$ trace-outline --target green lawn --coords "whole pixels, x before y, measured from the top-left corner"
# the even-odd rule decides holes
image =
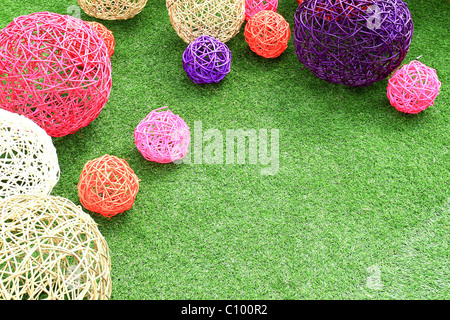
[[[450,0],[408,0],[415,28],[410,50],[404,64],[421,56],[420,61],[437,70],[442,86],[434,106],[416,115],[403,115],[390,105],[386,95],[387,79],[365,88],[354,88],[331,84],[317,78],[297,60],[291,36],[288,48],[278,59],[264,59],[251,52],[244,39],[243,30],[227,44],[233,53],[231,71],[220,84],[200,85],[191,83],[183,69],[181,57],[186,45],[172,29],[164,0],[150,0],[142,13],[127,21],[101,21],[81,13],[81,19],[99,21],[113,31],[116,39],[116,52],[112,58],[113,86],[109,101],[97,119],[74,135],[54,139],[61,169],[61,179],[51,194],[65,197],[80,205],[76,187],[83,166],[87,161],[106,154],[125,158],[141,180],[134,208],[111,219],[93,216],[109,245],[112,263],[112,299],[450,299],[450,184],[449,129],[450,115]],[[225,134],[227,129],[279,129],[279,168],[275,175],[261,175],[262,164],[214,164],[196,163],[193,149],[191,164],[157,164],[146,161],[134,146],[133,129],[150,111],[166,105],[190,125],[194,144],[194,122],[201,121],[203,132],[214,128]],[[0,12],[0,28],[5,27],[16,16],[45,11],[67,14],[68,7],[77,4],[76,0],[2,0]],[[297,4],[295,0],[280,0],[278,11],[292,25]]]

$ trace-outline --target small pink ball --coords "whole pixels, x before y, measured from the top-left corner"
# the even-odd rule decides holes
[[[416,60],[414,60],[404,66],[395,72],[388,82],[387,91],[387,95],[390,101],[391,105],[395,107],[398,111],[406,113],[415,114],[420,112],[433,105],[435,99],[439,93],[441,83],[438,79],[436,70],[428,67],[424,64]]]
[[[245,0],[245,18],[247,22],[253,15],[263,10],[270,10],[274,12],[277,12],[278,2],[278,0]]]
[[[162,107],[152,111],[139,123],[134,132],[135,143],[137,148],[147,160],[160,163],[169,163],[183,158],[187,153],[190,142],[190,133],[189,128],[185,121],[177,115],[173,114],[170,110],[159,111],[168,107]]]

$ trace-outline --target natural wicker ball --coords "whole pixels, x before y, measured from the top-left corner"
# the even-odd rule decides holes
[[[225,43],[237,34],[245,18],[245,0],[201,0],[166,0],[166,4],[172,25],[176,32],[186,43],[190,43],[200,36],[204,35],[208,35]]]
[[[23,116],[0,109],[0,198],[5,198],[13,195],[24,194],[41,194],[48,195],[59,180],[60,172],[56,150],[53,144],[51,137],[41,128],[29,119]]]
[[[96,30],[104,41],[108,50],[108,53],[110,57],[114,54],[115,40],[114,36],[111,30],[107,29],[103,24],[96,22],[92,21],[88,21],[87,23]]]
[[[387,95],[392,106],[393,106],[399,111],[406,113],[416,114],[426,109],[434,104],[434,100],[438,96],[441,84],[437,76],[436,70],[431,68],[416,60],[414,60],[404,66],[395,72],[388,82],[387,91]]]
[[[169,163],[183,158],[187,153],[190,142],[190,133],[189,128],[184,120],[169,110],[160,111],[168,107],[162,107],[152,111],[139,123],[134,132],[135,142],[137,148],[147,160],[160,163]]]
[[[7,110],[25,115],[39,125],[52,137],[59,137],[74,133],[89,124],[98,116],[108,99],[111,89],[111,63],[105,43],[96,31],[83,21],[70,16],[53,13],[42,12],[16,18],[5,28],[0,33],[0,107]]]
[[[17,195],[0,201],[0,300],[39,300],[43,299],[54,300],[105,300],[110,298],[111,292],[111,281],[110,274],[111,264],[108,246],[93,219],[78,206],[64,198],[51,196],[33,195]]]
[[[259,12],[263,10],[270,10],[276,12],[277,10],[278,4],[278,0],[246,0],[245,3],[245,18],[247,21],[251,18],[250,17]]]
[[[88,161],[84,166],[77,187],[81,204],[88,210],[109,218],[130,209],[133,205],[139,189],[139,180],[137,176],[126,161],[117,157],[108,155]]]
[[[97,18],[105,20],[124,20],[132,18],[141,12],[145,6],[148,0],[78,0],[79,5],[84,11],[88,15]]]
[[[269,58],[274,58],[279,56],[286,50],[291,33],[288,22],[279,14],[270,10],[263,10],[252,16],[246,25],[244,34],[246,42],[249,44],[251,50],[262,57]]]
[[[400,0],[316,0],[312,1],[308,0],[298,7],[294,17],[294,41],[296,53],[300,61],[318,77],[332,83],[338,83],[350,86],[367,86],[377,81],[384,79],[399,66],[406,55],[410,45],[413,32],[413,24],[410,12],[406,3]]]
[[[231,57],[231,52],[227,46],[227,45],[209,36],[201,36],[189,44],[183,54],[183,67],[192,82],[200,84],[216,82],[216,83],[223,79],[230,71]]]

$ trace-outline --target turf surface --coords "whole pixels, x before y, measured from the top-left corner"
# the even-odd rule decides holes
[[[134,207],[125,214],[109,219],[93,216],[110,247],[112,263],[113,299],[450,299],[450,293],[450,211],[449,164],[450,2],[446,0],[407,0],[415,26],[411,47],[404,63],[420,57],[420,61],[437,70],[442,87],[434,106],[417,115],[404,115],[391,107],[386,96],[387,79],[366,88],[353,88],[330,84],[315,77],[297,61],[291,37],[288,49],[278,58],[269,60],[257,56],[250,51],[241,32],[228,43],[233,55],[231,72],[221,83],[213,85],[197,85],[190,82],[182,68],[181,57],[186,45],[176,34],[170,23],[164,0],[149,1],[142,13],[129,21],[100,21],[81,13],[81,19],[99,21],[113,31],[116,39],[116,52],[112,58],[113,87],[109,101],[97,119],[74,135],[55,139],[62,175],[52,194],[65,197],[80,205],[76,188],[83,164],[107,153],[126,159],[142,181]],[[203,130],[217,129],[225,135],[226,129],[279,129],[279,171],[274,175],[261,175],[262,164],[202,164],[198,163],[161,165],[147,162],[134,147],[133,129],[150,110],[167,105],[194,129],[194,122],[201,122]],[[69,6],[77,4],[75,0],[2,0],[0,12],[0,29],[17,16],[45,10],[67,15]],[[280,0],[279,11],[291,25],[297,4],[295,0]]]

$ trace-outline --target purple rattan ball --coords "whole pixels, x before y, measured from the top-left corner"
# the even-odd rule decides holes
[[[350,86],[367,86],[377,81],[383,80],[393,72],[401,63],[408,51],[413,33],[413,24],[410,12],[405,2],[397,0],[306,0],[297,10],[294,17],[294,41],[296,53],[300,61],[318,77],[332,83],[338,83]]]
[[[191,43],[188,46],[183,54],[183,67],[192,82],[200,84],[216,82],[216,83],[223,79],[230,70],[231,56],[231,52],[225,44],[214,38],[206,35],[199,37]]]

